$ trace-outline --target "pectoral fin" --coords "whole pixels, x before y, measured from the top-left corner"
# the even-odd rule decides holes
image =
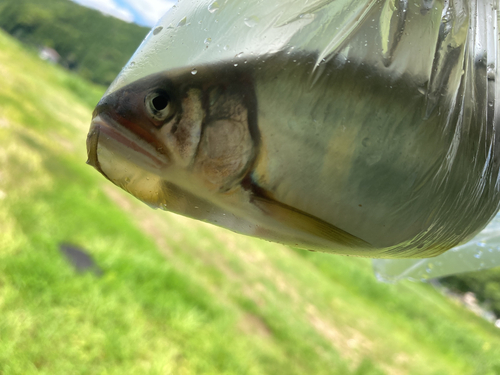
[[[337,227],[311,215],[282,203],[264,197],[254,196],[251,202],[256,206],[265,214],[282,223],[292,230],[308,234],[330,242],[332,247],[332,251],[336,252],[334,248],[336,244],[345,247],[361,250],[365,250],[373,248],[369,243]],[[338,251],[342,253],[348,253],[344,251]],[[297,233],[298,237],[301,234]],[[357,253],[355,250],[353,253]]]

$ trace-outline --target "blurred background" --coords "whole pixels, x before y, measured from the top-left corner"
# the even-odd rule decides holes
[[[86,164],[85,141],[93,107],[159,17],[173,5],[172,1],[146,0],[0,0],[0,374],[471,374],[500,374],[500,268],[420,283],[405,281],[394,285],[377,282],[369,260],[307,252],[246,237],[165,212],[157,212],[124,193]]]

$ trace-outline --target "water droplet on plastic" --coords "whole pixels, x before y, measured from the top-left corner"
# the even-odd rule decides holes
[[[245,25],[251,28],[252,28],[258,24],[259,22],[259,18],[256,16],[252,16],[250,17],[244,18],[244,21]]]
[[[187,23],[187,17],[184,17],[178,22],[177,27],[181,27],[186,25]]]
[[[238,65],[238,63],[234,63],[234,66],[237,67]]]
[[[129,66],[132,67],[136,65],[137,64],[133,61],[131,62],[130,62]]]
[[[217,1],[215,1],[208,6],[208,11],[211,13],[213,13],[217,11],[218,9],[219,11],[219,5]]]
[[[197,69],[193,68],[191,71],[192,76],[193,75],[196,75],[197,73]]]
[[[163,27],[161,26],[159,26],[155,28],[153,32],[153,35],[158,35],[163,29]]]
[[[487,78],[490,80],[495,80],[495,69],[494,65],[490,64],[487,67]]]
[[[224,51],[225,49],[225,51],[229,49],[229,45],[225,45],[223,48]]]
[[[306,14],[300,14],[299,17],[301,19],[314,19],[314,14],[308,13],[304,13]]]
[[[240,58],[243,54],[243,52],[238,53],[236,56],[235,54],[235,58]]]
[[[211,38],[207,38],[204,40],[204,44],[208,45],[209,44],[211,43],[212,39]]]
[[[368,138],[364,138],[362,141],[362,145],[365,147],[369,147],[371,143],[370,139]]]
[[[481,258],[482,254],[482,251],[480,251],[473,256],[477,259]]]
[[[419,93],[423,94],[421,95],[426,95],[427,93],[427,92],[426,88],[422,87],[419,87],[418,89]]]

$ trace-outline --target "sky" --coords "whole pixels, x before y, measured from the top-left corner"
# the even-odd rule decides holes
[[[128,22],[133,22],[145,26],[151,27],[178,1],[174,0],[72,0],[75,2],[87,7],[96,9],[105,14],[110,15]]]

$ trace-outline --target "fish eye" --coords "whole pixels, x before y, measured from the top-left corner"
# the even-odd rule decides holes
[[[151,117],[155,120],[161,121],[163,122],[170,118],[174,113],[171,102],[170,98],[166,92],[160,91],[155,91],[148,94],[145,98],[146,109]]]
[[[166,108],[169,103],[169,98],[165,95],[158,95],[152,99],[152,104],[155,110],[160,111],[161,111]]]

